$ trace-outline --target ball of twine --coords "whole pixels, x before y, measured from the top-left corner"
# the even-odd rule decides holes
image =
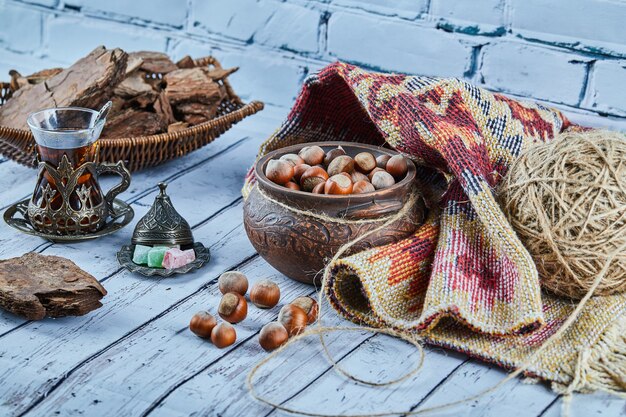
[[[607,295],[626,291],[626,251],[622,249],[626,244],[626,135],[616,132],[593,130],[585,132],[565,132],[552,142],[533,147],[519,158],[512,166],[503,180],[500,197],[505,212],[511,224],[535,261],[542,286],[555,294],[575,299],[583,298],[600,272],[606,271],[594,294]]]

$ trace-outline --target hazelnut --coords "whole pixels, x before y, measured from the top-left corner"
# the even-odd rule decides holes
[[[300,180],[300,184],[303,190],[308,191],[312,191],[317,184],[325,182],[329,177],[327,172],[322,168],[313,166],[305,171],[302,175]]]
[[[288,339],[289,335],[287,331],[284,326],[280,323],[276,322],[270,322],[265,325],[261,330],[259,336],[259,342],[262,348],[266,351],[271,351],[276,349],[285,343]]]
[[[385,169],[388,161],[391,157],[391,156],[386,154],[382,154],[377,157],[376,156],[376,161],[377,167],[382,168],[380,169]]]
[[[353,194],[361,194],[373,192],[375,191],[375,187],[368,181],[364,180],[360,180],[362,181],[359,181],[353,185]]]
[[[307,315],[307,320],[308,318],[307,324],[312,324],[317,320],[319,311],[318,304],[315,300],[310,297],[306,296],[302,296],[295,299],[291,304],[300,307]]]
[[[345,153],[344,149],[340,146],[339,147],[332,149],[326,153],[323,163],[327,166],[336,158],[339,156],[345,155]]]
[[[367,175],[358,171],[353,171],[351,175],[351,179],[353,183],[356,183],[363,180],[369,182]]]
[[[406,174],[408,170],[408,166],[407,161],[402,155],[396,155],[391,157],[387,163],[385,168],[387,172],[397,179],[403,178]]]
[[[346,172],[342,172],[337,175],[343,175],[347,177],[352,183],[352,178],[350,173]]]
[[[285,154],[280,157],[279,160],[290,162],[294,167],[299,165],[304,164],[304,161],[299,155],[295,154]]]
[[[209,313],[205,311],[200,311],[193,316],[189,324],[189,328],[193,333],[202,338],[209,338],[213,329],[217,324],[216,318]]]
[[[222,294],[226,294],[230,292],[234,292],[243,295],[245,295],[248,289],[249,284],[246,276],[242,273],[238,271],[229,271],[224,273],[219,277],[218,281],[218,285],[219,289]]]
[[[296,335],[300,333],[304,330],[306,326],[308,321],[308,317],[305,311],[301,308],[293,304],[289,304],[282,307],[280,311],[278,316],[278,320],[285,328],[290,336]]]
[[[223,322],[215,326],[211,334],[211,340],[214,345],[219,348],[224,348],[233,344],[236,340],[236,333],[235,329],[231,324],[226,322]]]
[[[299,183],[302,175],[309,167],[310,169],[310,165],[306,164],[302,163],[304,164],[296,165],[294,168],[294,174],[293,178],[295,182]]]
[[[350,157],[346,155],[342,155],[335,158],[329,165],[327,171],[330,176],[336,175],[342,172],[352,172],[354,168],[354,160]]]
[[[290,181],[294,174],[294,168],[292,164],[286,161],[276,160],[270,160],[267,164],[265,173],[268,179],[273,182],[277,184],[283,185],[289,181]]]
[[[311,192],[314,194],[324,194],[324,191],[326,182],[321,182],[315,186]]]
[[[321,147],[317,146],[308,146],[301,149],[298,155],[303,159],[305,163],[312,166],[315,165],[320,164],[323,162],[325,155],[324,151]]]
[[[250,294],[250,301],[256,306],[260,308],[272,308],[277,304],[280,298],[280,289],[277,284],[270,280],[263,280],[253,284]]]
[[[324,191],[325,194],[333,194],[344,195],[352,193],[353,185],[351,179],[345,175],[339,174],[331,177],[325,182]]]
[[[368,173],[377,167],[376,159],[371,153],[367,152],[361,152],[354,157],[355,168],[361,172]]]
[[[284,186],[287,188],[298,191],[300,190],[300,186],[294,182],[290,181],[291,182],[287,182]]]
[[[247,303],[245,299],[240,293],[230,292],[223,296],[218,308],[219,315],[225,320],[230,323],[238,323],[245,319],[247,315]]]
[[[377,167],[368,174],[368,178],[371,183],[371,181],[375,173],[380,172],[387,172],[383,169],[385,168],[379,168]]]
[[[371,184],[373,185],[376,190],[382,189],[390,187],[396,183],[392,175],[385,171],[379,171],[374,174],[372,178]]]

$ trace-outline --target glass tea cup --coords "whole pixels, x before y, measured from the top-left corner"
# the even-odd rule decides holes
[[[96,160],[98,152],[98,139],[106,121],[106,114],[110,105],[107,103],[100,112],[86,108],[72,107],[45,109],[32,114],[26,119],[35,140],[39,165],[38,179],[28,207],[28,217],[32,227],[41,232],[58,235],[76,235],[92,233],[102,228],[109,216],[114,215],[113,202],[115,196],[127,189],[130,184],[130,174],[121,161],[116,164],[98,164]],[[116,173],[122,177],[121,183],[110,189],[107,195],[103,193],[98,180],[99,175],[106,172]]]

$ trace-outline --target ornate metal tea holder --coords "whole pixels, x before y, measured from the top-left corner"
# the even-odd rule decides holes
[[[58,168],[46,162],[39,162],[40,177],[46,175],[54,181],[54,189],[49,183],[42,187],[40,201],[35,201],[37,192],[30,198],[21,201],[9,207],[4,214],[4,220],[12,227],[24,233],[56,242],[67,242],[89,240],[113,233],[130,223],[134,216],[134,210],[126,203],[113,197],[127,189],[130,184],[130,175],[121,161],[116,164],[97,164],[93,162],[86,162],[75,169],[64,154]],[[123,180],[95,203],[91,186],[78,185],[80,177],[88,173],[95,179],[103,172],[118,173]],[[54,208],[53,199],[60,201],[59,208]],[[75,204],[70,204],[75,193]]]
[[[183,274],[203,266],[210,258],[210,251],[201,242],[194,242],[192,231],[187,221],[174,208],[170,198],[166,193],[167,183],[159,183],[160,192],[147,214],[139,220],[135,228],[131,242],[133,244],[123,246],[117,254],[118,263],[132,272],[136,272],[146,276],[170,276],[176,274]],[[183,249],[194,249],[196,259],[190,263],[175,269],[154,268],[136,264],[132,261],[135,245],[139,244],[149,246],[173,246],[178,245]]]

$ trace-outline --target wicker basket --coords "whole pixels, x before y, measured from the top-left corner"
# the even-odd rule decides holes
[[[129,170],[134,171],[157,165],[171,159],[177,158],[198,149],[211,142],[237,122],[263,109],[263,103],[256,100],[245,105],[235,93],[225,78],[222,82],[227,94],[227,98],[223,100],[218,110],[217,116],[211,120],[176,132],[145,136],[121,138],[104,138],[99,140],[99,160],[105,162],[116,162],[122,159]],[[31,131],[0,126],[0,154],[28,166],[35,167],[35,144]],[[13,92],[9,83],[0,83],[0,106],[9,100]],[[221,69],[220,63],[213,57],[205,57],[194,61],[196,66],[210,66]]]

